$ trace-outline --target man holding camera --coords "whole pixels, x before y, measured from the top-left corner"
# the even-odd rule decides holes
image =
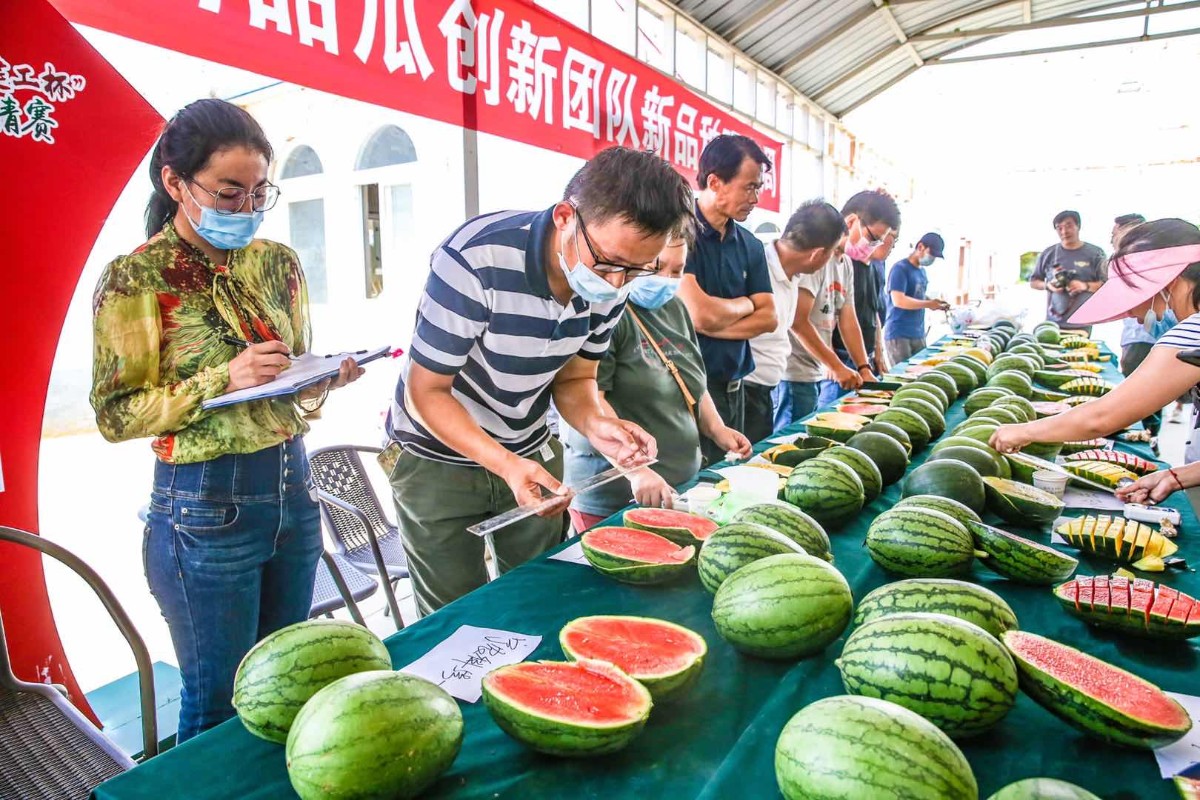
[[[1103,285],[1107,278],[1107,262],[1104,251],[1098,246],[1080,240],[1081,219],[1078,211],[1066,210],[1055,216],[1053,224],[1060,241],[1043,251],[1031,276],[1030,285],[1034,289],[1047,291],[1047,320],[1054,322],[1064,329],[1075,328],[1091,332],[1091,326],[1072,325],[1068,321],[1074,312]]]

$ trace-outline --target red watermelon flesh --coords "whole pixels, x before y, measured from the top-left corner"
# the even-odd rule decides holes
[[[1090,699],[1134,720],[1166,730],[1188,731],[1192,725],[1185,709],[1156,686],[1139,677],[1083,652],[1038,635],[1023,631],[1011,630],[1004,633],[1004,643],[1019,661],[1029,665]]]
[[[1130,605],[1130,591],[1129,578],[1118,576],[1110,578],[1109,582],[1111,595],[1110,606],[1114,612],[1122,612],[1122,615],[1127,615]]]
[[[1093,585],[1093,607],[1098,610],[1108,611],[1110,606],[1110,590],[1107,576],[1096,576]]]
[[[648,531],[665,537],[680,544],[696,544],[706,539],[719,527],[717,523],[708,518],[672,509],[634,508],[624,512],[622,519],[625,526]]]
[[[573,620],[560,631],[560,644],[574,658],[595,659],[612,663],[636,679],[653,678],[677,673],[690,667],[708,651],[703,638],[686,628],[661,620],[627,616],[592,616]]]
[[[1200,800],[1200,778],[1191,778],[1180,775],[1174,778],[1174,782],[1183,800]]]
[[[1149,615],[1153,618],[1165,620],[1168,616],[1170,609],[1178,595],[1178,591],[1170,587],[1160,586],[1155,601],[1150,610]]]
[[[873,403],[861,403],[859,404],[846,404],[838,407],[839,412],[844,413],[855,414],[868,417],[877,415],[888,409],[888,405]]]
[[[1031,404],[1037,416],[1053,416],[1070,410],[1071,406],[1061,402],[1045,401],[1038,401]]]
[[[1181,594],[1174,602],[1170,611],[1168,618],[1173,621],[1182,623],[1186,623],[1193,608],[1196,604],[1194,599],[1189,596]]]
[[[919,376],[929,372],[934,371],[935,367],[928,365],[910,365],[905,370],[906,374]]]
[[[681,548],[673,541],[649,532],[632,528],[616,527],[595,528],[584,534],[589,548],[633,561],[649,564],[684,564],[690,561],[696,550],[690,546]]]
[[[1146,579],[1136,579],[1132,586],[1130,604],[1131,612],[1144,621],[1148,621],[1150,608],[1155,598],[1154,582]]]
[[[645,716],[649,700],[646,692],[613,665],[596,662],[525,662],[487,674],[485,678],[490,691],[542,718],[587,725],[621,725]]]

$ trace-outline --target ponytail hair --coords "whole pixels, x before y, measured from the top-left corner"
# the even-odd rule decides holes
[[[262,154],[270,162],[273,157],[273,150],[261,128],[251,115],[243,109],[224,100],[208,98],[195,101],[179,111],[165,125],[151,155],[149,173],[153,191],[145,210],[146,236],[151,238],[175,214],[178,204],[167,192],[162,181],[162,167],[167,166],[179,176],[189,178],[202,171],[214,153],[227,148],[240,146]]]

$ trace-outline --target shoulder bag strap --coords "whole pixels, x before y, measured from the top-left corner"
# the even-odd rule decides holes
[[[644,337],[651,346],[677,384],[682,394],[690,414],[695,418],[697,402],[687,386],[678,368],[659,346],[650,332],[631,307],[627,306],[626,311],[632,318]]]

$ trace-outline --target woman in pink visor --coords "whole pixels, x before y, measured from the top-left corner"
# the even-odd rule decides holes
[[[1109,393],[1064,413],[1027,423],[1000,426],[990,439],[991,446],[1004,454],[1018,451],[1030,443],[1076,441],[1111,435],[1168,404],[1200,383],[1200,368],[1176,359],[1178,352],[1200,346],[1200,228],[1181,219],[1161,219],[1130,228],[1109,263],[1109,279],[1069,320],[1076,325],[1090,325],[1130,317],[1143,321],[1148,331],[1159,337],[1150,354],[1130,376]],[[1184,469],[1161,472],[1158,488],[1138,482],[1124,491],[1131,503],[1158,499],[1186,485],[1200,485],[1200,465],[1196,465],[1194,480],[1189,481]],[[1185,460],[1200,462],[1200,435],[1193,435]]]

